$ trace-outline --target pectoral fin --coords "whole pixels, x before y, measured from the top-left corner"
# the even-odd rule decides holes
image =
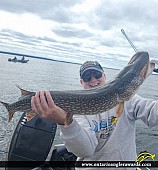
[[[124,102],[120,102],[116,107],[116,114],[117,118],[120,118],[124,110]]]
[[[27,112],[26,115],[27,121],[29,121],[33,119],[35,116],[37,114],[31,111],[29,112]]]
[[[12,119],[15,112],[16,111],[10,111],[9,114],[9,118],[8,122],[10,122]]]
[[[66,118],[66,122],[65,120],[64,126],[65,128],[69,126],[72,122],[72,120],[73,114],[71,113],[67,113]]]

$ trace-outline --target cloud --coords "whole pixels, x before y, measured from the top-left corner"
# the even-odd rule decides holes
[[[53,33],[54,32],[58,35],[60,36],[74,38],[74,37],[77,38],[82,38],[91,37],[93,34],[86,30],[81,28],[76,28],[68,26],[64,26],[59,28],[58,27],[53,29]]]
[[[138,1],[134,0],[92,0],[52,0],[27,0],[25,3],[20,0],[9,1],[11,0],[0,1],[0,17],[1,15],[0,30],[1,44],[5,45],[11,47],[12,45],[16,45],[19,51],[24,50],[31,49],[33,53],[45,55],[52,58],[52,52],[55,57],[62,57],[63,53],[66,59],[81,60],[88,59],[88,54],[91,59],[97,59],[101,61],[106,58],[111,64],[115,61],[120,62],[120,66],[125,65],[127,61],[134,53],[134,51],[131,47],[126,39],[122,34],[120,30],[123,28],[138,50],[147,50],[155,60],[157,57],[158,29],[158,25],[157,23],[158,17],[157,13],[158,9],[158,0],[153,0],[150,2],[147,0],[142,0]]]
[[[43,19],[47,19],[52,20],[59,22],[70,22],[71,20],[71,13],[69,12],[69,8],[77,3],[79,3],[83,1],[81,0],[59,0],[32,0],[28,0],[24,2],[20,0],[10,1],[11,0],[0,1],[0,10],[21,14],[26,13],[31,13],[35,14],[39,16]]]

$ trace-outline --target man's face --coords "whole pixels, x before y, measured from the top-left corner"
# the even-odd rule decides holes
[[[85,89],[93,88],[98,86],[103,85],[106,83],[106,77],[104,72],[102,72],[94,70],[87,70],[83,75],[81,79],[80,80],[80,81],[84,88]]]

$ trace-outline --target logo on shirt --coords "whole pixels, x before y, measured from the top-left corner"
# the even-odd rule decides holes
[[[109,119],[102,119],[99,124],[96,120],[92,120],[92,121],[94,125],[93,131],[96,133],[100,131],[101,131],[101,133],[100,137],[104,139],[108,137],[110,133],[114,128],[118,120],[118,118],[113,116],[109,117],[107,118]]]

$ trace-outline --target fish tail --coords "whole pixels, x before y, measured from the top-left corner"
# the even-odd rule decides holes
[[[0,101],[0,103],[2,103],[5,107],[7,110],[9,114],[9,118],[8,122],[10,122],[15,112],[16,111],[10,111],[9,107],[10,105],[11,104]]]
[[[0,101],[0,103],[2,103],[5,107],[8,111],[9,106],[9,103],[7,103]]]

